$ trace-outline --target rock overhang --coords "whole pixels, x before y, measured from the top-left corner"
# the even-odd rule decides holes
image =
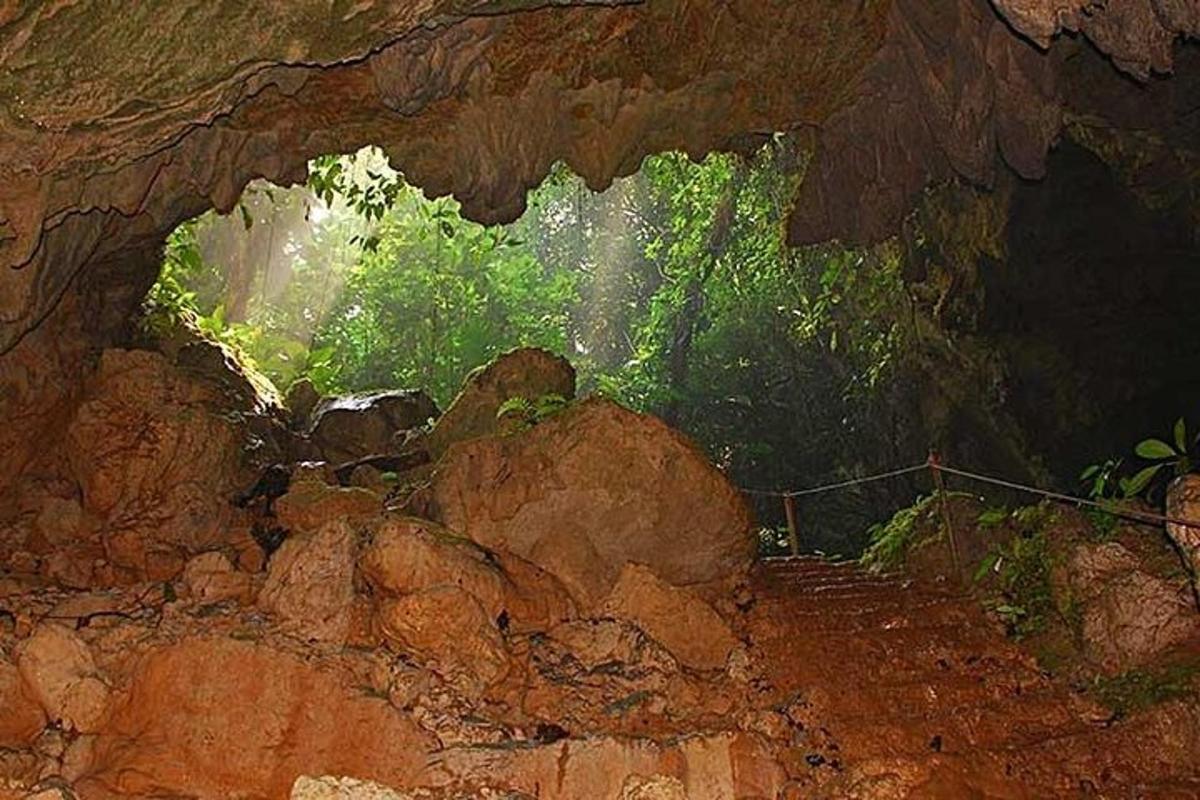
[[[804,131],[814,156],[795,205],[790,231],[792,241],[873,241],[890,235],[927,182],[956,177],[987,187],[1001,168],[1035,179],[1064,122],[1063,50],[1085,46],[1076,41],[1044,50],[1060,30],[1079,31],[1126,72],[1141,77],[1171,69],[1175,41],[1200,29],[1197,4],[1139,1],[1104,10],[1073,0],[880,0],[853,4],[677,2],[520,1],[462,5],[429,0],[413,4],[249,3],[232,12],[196,3],[147,4],[117,15],[90,1],[59,10],[38,2],[0,15],[0,92],[8,111],[0,123],[0,174],[9,190],[0,199],[0,352],[5,351],[50,312],[79,273],[116,261],[103,280],[144,285],[157,268],[153,247],[179,222],[210,207],[231,210],[246,182],[260,176],[282,184],[302,180],[309,157],[377,143],[395,165],[430,194],[455,194],[467,215],[484,222],[511,220],[523,210],[525,194],[561,159],[598,188],[636,169],[645,155],[672,148],[693,154],[737,148],[766,131]]]

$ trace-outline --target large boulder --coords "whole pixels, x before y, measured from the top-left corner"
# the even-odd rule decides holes
[[[32,695],[16,666],[5,660],[0,660],[0,709],[4,709],[0,716],[0,748],[14,749],[27,746],[42,729],[46,721],[46,717],[41,705]]]
[[[409,718],[396,713],[387,701],[362,690],[358,679],[315,657],[294,654],[259,641],[214,637],[189,637],[141,656],[129,678],[129,684],[96,742],[93,771],[76,789],[81,797],[110,796],[285,798],[300,775],[347,775],[399,786],[425,765],[426,755],[436,743]]]
[[[274,504],[275,519],[282,528],[296,532],[314,532],[328,521],[336,519],[354,522],[375,516],[383,510],[383,496],[362,487],[343,487],[332,485],[317,470],[301,469],[292,478],[286,493],[277,499]]]
[[[565,590],[552,576],[510,555],[501,559],[472,542],[429,521],[412,518],[392,518],[373,528],[371,542],[360,561],[360,567],[376,598],[375,619],[380,633],[396,649],[411,655],[450,679],[469,696],[477,696],[507,673],[510,659],[505,632],[547,630],[573,615],[573,608]]]
[[[415,656],[447,678],[467,696],[476,698],[505,675],[509,667],[510,655],[497,622],[474,596],[458,586],[440,585],[394,598],[385,598],[379,605],[377,615],[382,633],[396,649]]]
[[[436,423],[426,445],[436,461],[452,443],[490,434],[497,430],[497,415],[503,405],[511,399],[520,398],[533,403],[544,397],[555,395],[569,401],[575,397],[576,378],[574,369],[566,359],[539,348],[520,348],[502,355],[489,364],[472,372],[448,410]]]
[[[425,425],[429,420],[438,416],[438,410],[432,399],[423,391],[409,390],[380,391],[322,399],[312,411],[308,439],[324,460],[336,464],[347,462],[368,456],[389,452],[395,449],[394,438],[397,433]]]
[[[106,718],[111,691],[100,674],[90,648],[75,632],[61,625],[44,623],[18,647],[17,664],[22,677],[50,719],[68,730],[90,733],[97,731]]]
[[[572,604],[563,587],[555,578],[537,567],[511,555],[490,553],[468,539],[427,520],[407,517],[389,518],[373,529],[371,542],[360,560],[360,569],[377,597],[400,597],[447,587],[461,588],[476,601],[492,621],[503,617],[515,632],[545,630],[573,616]]]
[[[489,549],[515,554],[557,576],[582,608],[591,609],[608,597],[625,563],[641,563],[670,585],[708,584],[738,577],[748,568],[755,551],[751,512],[737,490],[692,442],[656,418],[635,413],[608,401],[593,399],[577,404],[515,435],[481,437],[450,447],[432,481],[432,512],[436,519]]]
[[[1186,641],[1200,637],[1200,618],[1187,582],[1155,574],[1143,559],[1118,541],[1099,544],[1080,544],[1073,552],[1066,570],[1070,583],[1070,595],[1079,613],[1085,655],[1105,671],[1115,673],[1148,663],[1157,656]]]
[[[78,531],[57,530],[57,537],[85,539],[94,535],[102,542],[105,556],[119,579],[166,579],[178,574],[188,556],[218,548],[229,538],[230,531],[244,525],[243,513],[229,502],[254,474],[250,462],[258,443],[245,423],[260,410],[246,403],[247,394],[231,393],[223,383],[176,366],[159,352],[106,350],[86,387],[81,405],[67,428],[66,453],[71,474],[81,490],[80,512],[59,513],[58,524],[73,520]]]
[[[308,640],[344,645],[350,634],[355,600],[354,577],[356,548],[355,535],[349,524],[341,519],[333,518],[314,532],[296,534],[288,538],[272,556],[267,577],[258,598],[260,607],[276,615],[284,629]]]

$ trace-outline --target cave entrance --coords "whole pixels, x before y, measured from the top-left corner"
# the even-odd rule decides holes
[[[783,229],[806,159],[793,139],[777,135],[751,158],[717,154],[698,163],[671,152],[647,159],[638,172],[597,193],[561,164],[528,196],[526,213],[508,226],[484,226],[465,219],[450,198],[430,199],[392,170],[379,150],[315,159],[306,185],[285,188],[252,183],[231,215],[208,214],[183,224],[168,239],[162,272],[147,301],[147,330],[187,322],[235,349],[268,390],[285,397],[299,388],[327,396],[387,389],[420,389],[446,409],[467,374],[517,346],[544,348],[573,362],[581,395],[600,393],[636,410],[656,414],[691,437],[742,488],[798,489],[921,463],[932,446],[963,467],[1070,492],[1086,493],[1078,474],[1093,463],[1128,478],[1143,466],[1131,452],[1140,437],[1166,437],[1178,416],[1194,432],[1196,351],[1184,311],[1196,242],[1174,215],[1147,208],[1097,157],[1076,145],[1064,143],[1044,184],[1012,183],[989,195],[955,187],[932,193],[898,238],[872,248],[789,247]],[[926,472],[800,500],[796,506],[803,550],[857,557],[875,525],[934,489]],[[786,550],[787,508],[777,497],[748,494],[760,520],[762,553]],[[989,239],[970,227],[989,203],[1007,220]],[[1085,213],[1069,201],[1083,184],[1097,200]],[[996,495],[996,502],[1025,503],[1028,497]],[[1120,364],[1119,375],[1103,369],[1106,359]],[[1122,265],[1141,264],[1138,280]],[[990,493],[974,484],[951,488]]]
[[[566,356],[577,368],[580,394],[601,393],[637,410],[655,413],[690,435],[741,486],[789,486],[879,466],[895,452],[893,422],[882,411],[899,337],[897,323],[902,293],[897,249],[789,248],[784,227],[805,158],[794,141],[779,135],[750,159],[716,154],[697,164],[679,153],[649,157],[638,172],[597,193],[562,165],[529,195],[527,212],[513,224],[487,227],[464,219],[453,199],[429,199],[390,168],[378,149],[314,160],[307,185],[282,188],[259,182],[249,185],[232,214],[207,214],[182,224],[168,239],[162,271],[147,300],[147,326],[170,326],[184,320],[228,345],[282,397],[308,383],[324,396],[396,388],[424,389],[442,409],[450,403],[466,374],[516,346],[535,346]],[[807,549],[851,555],[859,550],[869,524],[912,498],[913,486],[902,484],[880,494],[837,497],[803,509]],[[782,547],[783,508],[777,501],[757,498],[766,552]]]

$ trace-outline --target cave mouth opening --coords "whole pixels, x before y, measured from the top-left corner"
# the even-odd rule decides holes
[[[715,153],[698,162],[676,152],[649,157],[638,172],[597,193],[561,164],[529,195],[525,214],[510,225],[484,226],[464,218],[451,198],[430,199],[393,170],[377,148],[312,161],[308,183],[284,189],[261,181],[250,184],[230,214],[208,213],[180,225],[167,239],[161,271],[144,304],[143,332],[160,336],[183,321],[233,348],[268,391],[281,398],[305,382],[326,396],[386,389],[422,389],[445,409],[468,373],[515,347],[539,347],[567,357],[577,369],[580,394],[602,393],[636,410],[658,414],[693,438],[741,486],[795,486],[872,468],[895,449],[883,411],[901,337],[898,321],[904,296],[895,242],[874,248],[790,247],[785,227],[807,155],[793,139],[779,134],[751,157]],[[870,525],[913,497],[907,484],[863,506],[861,496],[820,506],[809,522],[806,549],[855,556]],[[784,510],[776,501],[755,501],[768,553],[783,546]]]
[[[252,182],[229,215],[210,213],[181,224],[167,241],[162,269],[145,303],[143,332],[158,334],[183,320],[234,349],[277,397],[304,383],[326,396],[386,389],[422,389],[445,409],[468,373],[516,347],[539,347],[567,357],[577,369],[580,394],[601,393],[637,410],[654,413],[689,435],[742,488],[799,489],[921,462],[932,446],[963,466],[1081,494],[1080,471],[1112,460],[1131,475],[1142,465],[1133,455],[1134,443],[1149,435],[1167,439],[1178,416],[1195,431],[1194,350],[1181,303],[1194,279],[1187,265],[1196,243],[1177,215],[1146,207],[1094,154],[1068,141],[1058,148],[1044,183],[1013,182],[994,193],[971,194],[973,204],[999,203],[1007,222],[982,246],[971,215],[933,192],[899,237],[870,248],[787,245],[785,226],[807,157],[793,138],[774,136],[751,158],[717,153],[697,162],[675,152],[647,158],[638,172],[597,193],[561,164],[527,198],[527,211],[511,224],[487,226],[467,220],[451,198],[430,199],[390,168],[378,149],[311,161],[308,183],[287,188]],[[869,543],[872,527],[933,489],[923,474],[804,500],[799,512],[804,550],[857,557]],[[787,507],[776,498],[753,495],[766,554],[786,546]],[[1081,184],[1096,200],[1086,212],[1071,201]],[[1139,281],[1122,267],[1139,263]],[[1029,501],[999,494],[1000,503]]]

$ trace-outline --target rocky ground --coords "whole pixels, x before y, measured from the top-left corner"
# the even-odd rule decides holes
[[[194,341],[181,347],[105,352],[62,436],[24,476],[15,509],[0,521],[0,798],[576,798],[624,800],[1133,797],[1181,798],[1199,795],[1200,704],[1184,695],[1120,716],[1078,685],[1052,677],[955,581],[913,580],[805,558],[754,565],[753,521],[738,493],[688,441],[659,422],[598,399],[574,402],[570,365],[539,351],[519,351],[475,375],[443,416],[423,396],[393,393],[340,402],[292,397],[293,415],[262,399],[218,348]],[[1170,638],[1170,647],[1193,647],[1190,629]]]

